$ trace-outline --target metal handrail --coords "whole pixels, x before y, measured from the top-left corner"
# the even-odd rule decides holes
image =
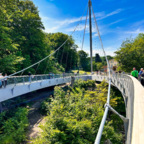
[[[16,84],[20,84],[21,82],[21,84],[30,83],[38,81],[41,81],[51,79],[66,78],[72,76],[76,76],[85,75],[83,74],[76,74],[76,75],[72,73],[65,73],[61,74],[48,74],[34,75],[28,76],[30,75],[16,76],[12,76],[8,78],[6,78],[0,79],[1,81],[2,79],[5,83],[5,79],[7,79],[6,82],[7,80],[7,85],[14,84],[16,87]]]
[[[110,101],[110,89],[111,81],[115,84],[115,86],[120,87],[122,86],[120,85],[123,85],[122,89],[124,88],[128,90],[125,93],[124,91],[124,96],[126,96],[125,98],[130,95],[131,97],[130,103],[131,103],[130,113],[132,113],[133,109],[133,96],[134,98],[132,90],[134,90],[134,87],[133,82],[129,75],[125,74],[113,74],[115,75],[111,75],[111,80],[109,79],[108,81],[109,85],[108,91],[107,102],[105,105],[105,109],[103,117],[97,134],[96,139],[94,143],[95,144],[99,144],[100,142],[103,131],[104,125],[105,124],[108,112],[110,110],[119,116],[124,122],[128,124],[127,122],[129,121],[129,126],[128,130],[126,125],[125,132],[126,130],[127,139],[128,143],[131,143],[132,130],[132,126],[133,120],[131,116],[129,120],[127,117],[124,117],[117,112],[111,107],[109,103]],[[129,83],[131,85],[126,85]]]

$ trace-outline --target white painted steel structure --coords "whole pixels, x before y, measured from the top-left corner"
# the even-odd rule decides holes
[[[135,143],[132,141],[139,141],[139,143],[137,144],[143,144],[142,139],[144,136],[144,130],[140,130],[141,137],[136,138],[137,133],[134,131],[138,131],[136,128],[137,122],[140,125],[144,125],[144,121],[140,121],[144,119],[144,114],[142,115],[141,111],[144,111],[142,110],[136,111],[137,107],[137,103],[138,99],[135,103],[135,99],[139,96],[138,93],[143,93],[144,89],[138,81],[134,78],[128,75],[114,75],[112,76],[111,77],[112,85],[118,88],[119,90],[122,94],[125,102],[126,112],[126,118],[120,115],[116,112],[108,105],[106,103],[105,107],[109,110],[111,110],[120,116],[123,120],[125,125],[126,135],[126,143],[128,144]],[[35,79],[30,82],[29,81],[28,77],[17,77],[17,83],[12,82],[5,88],[1,88],[0,91],[0,102],[28,93],[29,93],[36,90],[42,89],[48,87],[54,86],[71,82],[71,76],[67,75],[64,78],[61,74],[61,76],[55,76],[55,78],[53,78],[49,79],[48,75],[44,75],[40,76],[35,77]],[[79,76],[74,76],[75,79],[81,79],[86,80],[90,79],[91,80],[95,80],[100,82],[104,80],[109,81],[109,79],[107,76],[97,75],[83,75]],[[139,119],[138,120],[139,116],[134,117],[134,115],[141,115],[141,119]],[[135,89],[135,87],[140,87],[140,89]],[[141,103],[143,102],[144,105],[144,99]],[[21,80],[28,79],[24,81]],[[139,130],[140,128],[140,126],[139,125]],[[132,122],[134,121],[135,123]]]
[[[9,82],[7,86],[0,89],[0,102],[2,102],[9,99],[25,94],[38,90],[49,87],[63,84],[72,82],[71,81],[71,76],[63,76],[65,77],[58,75],[54,77],[56,78],[49,78],[49,75],[43,75],[39,76],[35,76],[35,78],[33,81],[32,79],[30,80],[28,76],[18,77],[11,77],[8,82]],[[81,79],[86,80],[90,77],[88,76],[84,76],[85,75],[81,76],[77,76],[76,79]]]

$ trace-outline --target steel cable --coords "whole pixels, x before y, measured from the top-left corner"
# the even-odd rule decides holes
[[[84,30],[83,38],[81,50],[83,50],[83,48],[85,36],[86,27],[87,23],[88,14],[88,10],[87,8],[87,13],[86,18]]]
[[[95,21],[96,27],[98,34],[102,49],[107,62],[108,67],[109,71],[109,82],[108,91],[107,100],[107,104],[108,106],[105,107],[105,111],[100,125],[97,136],[96,137],[95,144],[99,144],[101,139],[102,134],[105,122],[106,122],[107,115],[108,113],[109,107],[108,107],[110,102],[110,96],[111,82],[110,67],[107,56],[104,49],[102,41],[99,30],[96,19],[94,12],[93,7],[92,8],[93,16]]]

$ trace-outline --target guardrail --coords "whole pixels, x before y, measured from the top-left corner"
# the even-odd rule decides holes
[[[107,116],[109,110],[110,110],[119,116],[124,122],[126,138],[126,144],[130,144],[131,142],[132,133],[133,117],[133,113],[134,95],[134,86],[133,81],[130,76],[123,74],[113,74],[112,76],[111,74],[111,79],[107,79],[107,81],[109,84],[108,97],[107,101],[105,105],[105,111],[100,125],[98,133],[96,137],[95,144],[99,144],[101,139],[102,134],[104,126]],[[110,85],[111,83],[118,88],[121,92],[124,98],[126,109],[126,117],[125,117],[121,115],[111,107],[109,103],[110,97]],[[102,77],[105,79],[105,76]]]
[[[27,76],[29,75],[17,76],[12,76],[8,78],[3,79],[5,78],[2,79],[2,80],[4,88],[7,86],[5,85],[15,85],[20,84],[31,83],[44,80],[52,79],[63,78],[71,76],[80,76],[84,74],[77,74],[69,73],[65,73],[63,74],[47,74],[39,75],[35,75]]]
[[[110,78],[106,75],[94,75],[95,79],[97,79],[101,81],[104,79],[109,83],[108,91],[108,95],[107,102],[106,102],[104,115],[96,138],[95,144],[99,144],[100,142],[104,126],[107,116],[109,110],[113,111],[115,113],[121,117],[125,124],[125,129],[126,133],[127,141],[126,143],[130,144],[131,142],[132,129],[133,117],[133,107],[134,91],[134,87],[132,79],[131,80],[130,76],[121,74],[114,74],[110,76],[112,78]],[[79,79],[82,78],[83,80],[83,75],[77,74],[77,75],[69,73],[64,73],[66,74],[54,74],[38,75],[32,76],[34,75],[28,76],[13,76],[8,78],[8,85],[14,85],[14,87],[18,84],[25,84],[27,83],[28,85],[35,82],[39,82],[51,79],[66,78],[70,77],[71,76],[76,76],[75,79]],[[110,105],[110,90],[111,84],[112,84],[118,88],[121,92],[124,98],[127,112],[126,118],[122,116],[113,109]],[[90,75],[90,78],[87,75],[86,79],[90,79],[91,79],[92,75]],[[129,120],[129,125],[127,125],[128,123],[128,118]]]

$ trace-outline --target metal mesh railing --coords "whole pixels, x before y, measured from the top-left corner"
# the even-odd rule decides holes
[[[107,118],[108,111],[110,110],[114,112],[116,114],[124,121],[126,137],[126,143],[131,143],[132,130],[133,118],[133,111],[134,95],[134,86],[132,78],[128,75],[124,74],[114,73],[115,74],[111,74],[111,81],[113,85],[117,87],[121,92],[124,98],[126,107],[126,117],[124,117],[121,115],[116,111],[112,108],[108,102],[108,100],[106,104],[105,105],[105,110],[102,121],[101,120],[101,124],[99,128],[99,129],[95,142],[95,144],[99,144],[101,139],[102,134],[105,122]],[[107,76],[101,76],[101,80],[106,79],[108,83],[109,81],[110,80],[105,77]],[[110,86],[109,88],[108,97],[110,100]],[[109,86],[111,85],[111,83],[109,83]],[[100,77],[99,75],[98,77]]]
[[[3,81],[3,82],[5,86],[5,81],[7,81],[6,83],[7,83],[6,85],[15,85],[20,84],[31,83],[39,81],[42,81],[50,79],[51,79],[66,78],[72,76],[80,76],[84,74],[77,74],[69,73],[66,73],[62,74],[51,74],[39,75],[35,75],[27,76],[29,75],[19,76],[12,76],[8,78],[6,79],[8,80],[4,80]]]

